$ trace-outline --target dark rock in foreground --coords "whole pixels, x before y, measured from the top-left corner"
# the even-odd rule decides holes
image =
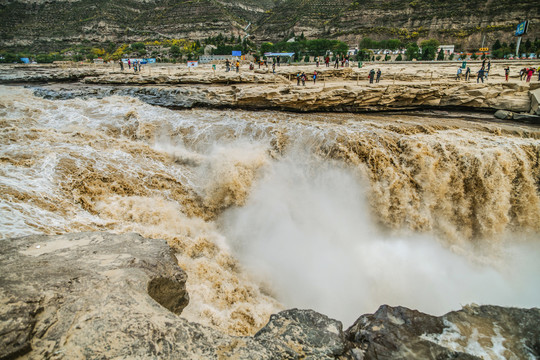
[[[405,308],[382,306],[374,315],[364,315],[345,333],[341,323],[310,310],[288,310],[272,316],[268,324],[252,337],[234,337],[186,320],[180,316],[189,299],[185,288],[186,274],[179,268],[165,241],[145,239],[135,234],[81,233],[57,236],[31,236],[0,241],[0,359],[14,359],[22,356],[30,358],[76,359],[81,358],[242,359],[473,359],[482,357],[537,358],[540,354],[540,311],[489,306],[471,306],[438,318]]]
[[[493,306],[466,306],[461,310],[437,317],[402,307],[392,307],[385,305],[379,308],[375,314],[363,315],[346,332],[347,339],[354,343],[364,351],[366,359],[501,359],[540,359],[540,309],[522,309]]]

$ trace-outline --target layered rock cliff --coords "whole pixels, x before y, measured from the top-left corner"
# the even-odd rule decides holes
[[[0,47],[13,50],[46,51],[66,49],[75,44],[103,46],[107,43],[135,42],[150,39],[178,38],[201,39],[221,33],[245,36],[247,23],[253,23],[249,31],[256,42],[281,40],[293,32],[311,37],[339,38],[355,45],[364,35],[376,39],[399,38],[405,41],[435,37],[443,42],[455,44],[463,48],[480,46],[485,36],[486,44],[492,44],[496,39],[511,42],[516,24],[528,18],[531,22],[529,37],[533,40],[540,34],[540,28],[534,24],[540,20],[540,14],[536,2],[532,0],[513,2],[508,0],[498,1],[471,0],[455,1],[401,0],[397,1],[377,0],[304,0],[260,1],[248,0],[236,1],[224,0],[218,1],[206,0],[177,2],[169,0],[129,1],[125,0],[114,1],[102,0],[53,1],[5,0],[0,3]]]

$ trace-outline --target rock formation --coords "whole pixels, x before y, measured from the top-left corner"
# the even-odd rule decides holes
[[[38,235],[3,240],[0,246],[0,359],[13,359],[22,357],[55,359],[100,358],[221,359],[225,358],[246,359],[397,359],[414,358],[437,359],[445,358],[476,359],[484,356],[512,358],[534,358],[540,356],[540,311],[489,306],[469,306],[459,311],[436,317],[400,307],[383,306],[374,314],[361,316],[350,329],[343,331],[341,323],[311,310],[287,310],[271,316],[267,325],[252,337],[234,337],[183,319],[181,313],[188,301],[185,285],[186,275],[178,266],[165,241],[145,239],[136,234],[76,233],[57,236]]]
[[[484,37],[488,45],[499,39],[505,42],[514,42],[513,35],[516,25],[525,18],[534,23],[540,18],[535,0],[524,0],[517,2],[501,0],[496,3],[489,1],[456,1],[434,2],[427,0],[374,0],[368,1],[340,0],[287,0],[279,1],[261,0],[221,1],[201,0],[178,3],[164,0],[132,1],[77,0],[73,1],[15,0],[0,2],[0,43],[1,48],[38,50],[44,52],[64,50],[74,45],[105,47],[111,42],[116,44],[154,39],[177,38],[201,39],[221,33],[225,35],[245,36],[247,23],[253,23],[249,30],[253,40],[260,42],[269,40],[275,42],[289,37],[292,32],[310,37],[338,38],[346,41],[353,47],[362,37],[381,38],[399,38],[405,42],[418,39],[435,38],[447,43],[456,44],[466,49],[479,47]],[[532,41],[538,36],[538,28],[531,26],[529,37]]]

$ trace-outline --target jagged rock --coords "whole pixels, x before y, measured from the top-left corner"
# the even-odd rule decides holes
[[[514,114],[510,111],[502,110],[497,110],[494,115],[495,117],[499,119],[506,120],[512,119]]]
[[[329,359],[333,359],[343,355],[351,355],[348,350],[348,346],[342,330],[342,323],[310,310],[303,310],[293,309],[284,311],[276,315],[272,315],[268,324],[254,336],[256,340],[266,345],[275,354],[287,354],[291,359],[301,354],[300,358]],[[287,340],[286,344],[276,343],[271,340],[282,338]]]
[[[346,332],[347,339],[365,352],[365,359],[467,359],[500,358],[531,359],[540,357],[540,309],[519,309],[494,306],[468,306],[459,311],[451,312],[440,317],[436,317],[402,307],[392,307],[385,305],[379,308],[375,314],[363,315]]]

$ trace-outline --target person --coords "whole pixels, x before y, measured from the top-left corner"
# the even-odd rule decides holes
[[[538,76],[538,81],[540,81],[540,65],[537,70]]]
[[[369,73],[369,80],[370,84],[372,84],[374,79],[375,74],[375,70],[374,69],[370,69],[372,70]]]
[[[121,70],[122,72],[124,70],[124,66],[122,61],[120,58],[119,62]]]
[[[335,61],[334,68],[339,68],[339,55],[336,55]]]
[[[376,73],[376,83],[379,83],[382,72],[381,72],[380,68],[379,68]]]
[[[131,70],[131,62],[129,58],[127,62],[128,64],[128,70]]]
[[[504,67],[505,75],[506,82],[508,82],[510,70],[508,65],[505,69]]]
[[[230,70],[230,65],[231,65],[229,60],[227,58],[225,63],[226,67],[226,72],[229,72]]]
[[[236,72],[239,73],[239,70],[240,64],[238,60],[236,62]]]
[[[320,61],[319,57],[316,57],[316,67],[318,68],[319,67],[319,63]]]
[[[303,71],[301,77],[302,85],[305,86],[306,76],[304,72]]]
[[[325,61],[326,67],[330,67],[329,66],[330,59],[328,55],[327,55],[325,59]]]
[[[272,71],[274,75],[275,73],[275,68],[276,66],[274,62],[272,65]]]
[[[461,79],[462,69],[461,67],[458,67],[456,78],[456,80],[460,80]]]
[[[491,67],[490,59],[489,61],[488,59],[487,68],[488,73],[489,72]]]
[[[484,70],[485,68],[486,63],[486,59],[484,58],[482,62],[482,64],[481,69]]]
[[[315,70],[313,75],[313,79],[314,85],[316,83],[317,75],[318,75],[316,70]]]
[[[484,75],[485,71],[483,67],[482,66],[478,72],[477,71],[478,75],[477,78],[477,82],[478,84],[480,79],[481,80],[483,84],[484,82]]]
[[[280,58],[278,55],[277,60],[277,66],[280,67]]]
[[[531,79],[533,74],[534,74],[535,69],[532,67],[528,69],[527,74],[526,82],[530,82]]]
[[[467,67],[467,69],[465,75],[465,80],[468,81],[469,81],[470,74],[471,70],[470,72],[470,67]]]
[[[250,62],[249,70],[250,68],[250,70],[254,70],[254,66],[253,62]]]
[[[300,84],[301,78],[301,74],[299,70],[296,76],[297,80],[297,86],[301,85]]]
[[[523,80],[523,75],[525,74],[526,70],[527,69],[523,68],[520,70],[519,76],[520,74],[520,81]]]

